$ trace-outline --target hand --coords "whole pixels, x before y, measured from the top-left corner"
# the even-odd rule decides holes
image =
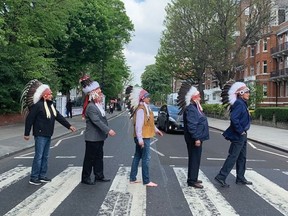
[[[142,149],[144,146],[144,141],[140,141],[142,142],[138,142],[139,145]]]
[[[115,136],[116,134],[114,130],[110,129],[108,133],[110,136]]]
[[[155,132],[160,136],[163,136],[163,133],[159,130]]]
[[[200,140],[196,140],[195,142],[195,146],[200,146],[201,145],[201,141]]]
[[[26,140],[29,140],[30,138],[30,136],[24,136],[25,141]]]
[[[76,128],[72,126],[71,125],[69,129],[73,132],[77,131],[76,130]]]

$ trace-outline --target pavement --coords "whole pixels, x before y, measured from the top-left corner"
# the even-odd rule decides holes
[[[34,140],[32,134],[29,141],[25,141],[23,137],[24,129],[24,123],[19,123],[11,125],[4,126],[0,126],[0,159],[19,152],[26,149],[30,148],[34,146]],[[252,141],[258,142],[262,144],[288,153],[288,130],[271,127],[263,126],[252,124],[248,132],[248,139]],[[229,120],[222,120],[214,118],[208,118],[209,127],[217,130],[224,131],[229,125]],[[61,137],[67,135],[72,132],[56,122],[54,132],[52,139],[56,139]],[[68,121],[79,130],[83,130],[85,127],[85,121],[82,120],[81,115],[77,115],[72,118],[67,118]],[[106,113],[107,118],[110,119],[122,113],[118,111],[114,111],[113,114]]]

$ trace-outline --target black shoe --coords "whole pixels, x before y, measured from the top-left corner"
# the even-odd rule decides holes
[[[39,178],[40,182],[45,183],[53,181],[52,180],[46,177],[41,177]]]
[[[30,179],[29,183],[33,185],[40,185],[43,183],[38,179]]]
[[[189,187],[193,187],[198,189],[202,189],[203,187],[204,186],[199,183],[188,183],[188,184]]]
[[[96,183],[91,181],[92,180],[82,180],[81,183],[89,185],[94,185]]]
[[[111,180],[112,179],[102,178],[100,179],[95,179],[95,182],[110,182]]]
[[[250,185],[254,184],[250,181],[245,180],[247,179],[241,180],[237,180],[236,178],[236,184]]]
[[[231,185],[228,185],[225,181],[220,179],[220,178],[216,176],[215,179],[218,183],[220,183],[222,187],[228,187]]]

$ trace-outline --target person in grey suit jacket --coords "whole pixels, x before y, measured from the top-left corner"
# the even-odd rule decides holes
[[[81,83],[83,87],[83,92],[87,94],[86,96],[89,102],[84,104],[84,113],[86,121],[86,129],[84,134],[86,146],[84,160],[83,164],[82,177],[81,183],[91,185],[95,184],[96,181],[105,182],[111,181],[105,177],[103,171],[103,150],[104,142],[108,135],[113,136],[117,134],[113,130],[109,128],[107,119],[103,108],[102,99],[103,95],[101,89],[97,81],[91,81],[89,77]],[[95,176],[94,181],[91,180],[92,169]]]

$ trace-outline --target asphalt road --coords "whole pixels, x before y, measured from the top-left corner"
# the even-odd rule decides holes
[[[85,216],[96,215],[148,215],[154,216],[223,215],[241,215],[245,216],[266,215],[288,215],[288,175],[288,154],[254,143],[249,143],[248,150],[246,178],[254,182],[253,186],[235,185],[235,178],[232,173],[227,179],[231,188],[221,188],[214,180],[227,155],[229,144],[217,130],[210,130],[210,140],[204,142],[201,165],[200,177],[205,188],[201,190],[187,187],[185,182],[187,173],[187,151],[182,133],[166,134],[162,137],[157,137],[152,141],[151,148],[150,176],[152,181],[158,183],[158,188],[147,188],[141,184],[129,185],[129,175],[134,149],[131,121],[124,114],[116,118],[112,119],[108,122],[117,133],[116,137],[110,137],[106,140],[104,150],[105,176],[113,180],[108,183],[98,183],[92,186],[84,185],[80,183],[83,158],[85,147],[82,131],[54,141],[50,153],[48,176],[53,178],[52,182],[41,186],[33,186],[28,184],[33,155],[33,148],[0,160],[0,215],[62,215],[81,215]],[[141,180],[141,169],[137,175]]]

